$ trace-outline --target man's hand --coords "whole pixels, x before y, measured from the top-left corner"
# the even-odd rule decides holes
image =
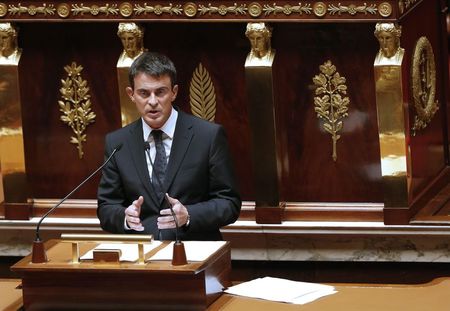
[[[142,231],[145,229],[144,228],[139,217],[141,211],[141,207],[144,201],[144,199],[142,196],[138,196],[140,197],[132,203],[125,211],[125,216],[126,222],[129,228],[136,231]]]
[[[174,212],[178,221],[178,225],[181,227],[187,223],[189,216],[188,211],[185,206],[176,199],[171,197],[167,193],[166,195],[168,200],[171,205]],[[170,209],[164,209],[160,211],[160,217],[158,217],[158,229],[167,229],[176,228],[175,222]]]

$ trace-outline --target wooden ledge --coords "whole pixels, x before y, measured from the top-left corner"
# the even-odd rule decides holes
[[[221,229],[222,234],[277,234],[300,235],[359,235],[394,236],[392,235],[413,236],[424,236],[428,235],[437,236],[450,236],[450,226],[405,225],[386,225],[382,222],[318,221],[285,221],[280,224],[259,224],[254,221],[248,220],[240,220]],[[64,218],[48,217],[41,225],[41,230],[46,231],[71,232],[75,231],[92,232],[103,232],[97,218]],[[34,217],[29,220],[10,220],[0,219],[0,231],[7,230],[35,230],[40,217]]]

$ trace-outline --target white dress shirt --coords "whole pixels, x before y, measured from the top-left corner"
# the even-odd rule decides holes
[[[162,140],[164,147],[166,155],[167,162],[169,162],[171,149],[175,130],[177,118],[178,117],[178,113],[172,106],[172,110],[168,120],[166,122],[159,130],[163,131]],[[151,134],[152,129],[141,117],[143,128],[143,133],[144,141],[148,141],[150,145],[150,158],[154,164],[156,151],[155,144],[153,137]],[[147,163],[147,165],[150,177],[150,181],[152,178],[152,166],[149,159],[147,155],[145,156]]]

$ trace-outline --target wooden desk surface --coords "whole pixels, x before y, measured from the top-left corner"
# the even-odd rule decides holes
[[[361,284],[333,284],[338,292],[332,295],[323,297],[313,302],[303,305],[296,305],[266,301],[257,299],[239,297],[227,294],[223,295],[208,308],[208,311],[257,310],[262,311],[267,310],[288,311],[292,310],[311,311],[337,311],[341,310],[350,311],[425,311],[429,310],[438,311],[450,311],[450,301],[449,297],[450,289],[450,278],[439,278],[429,283],[417,285],[395,285]]]
[[[450,278],[439,278],[429,283],[414,285],[359,284],[333,284],[338,292],[332,295],[326,296],[306,305],[295,305],[241,297],[225,294],[208,307],[208,311],[225,310],[273,310],[282,311],[286,310],[317,311],[339,310],[352,311],[397,311],[401,310],[416,311],[430,310],[435,311],[450,311],[450,305]],[[47,253],[52,260],[44,264],[30,264],[29,259],[25,258],[14,266],[23,271],[38,271],[42,269],[60,269],[64,267],[67,272],[74,269],[91,270],[95,266],[91,263],[83,263],[73,266],[69,264],[70,243],[50,243]],[[129,263],[123,263],[111,265],[96,266],[96,270],[109,271],[125,268],[129,271],[163,271],[173,269],[168,262],[151,262],[141,266]],[[21,303],[21,291],[14,288],[20,283],[16,280],[0,280],[0,307],[7,306],[9,301],[13,304]],[[190,274],[202,269],[202,263],[191,263],[179,269]],[[89,245],[79,251],[81,255],[93,245]]]
[[[31,263],[31,255],[25,257],[21,260],[11,267],[12,271],[23,272],[40,271],[45,270],[72,271],[87,270],[101,272],[126,269],[128,272],[133,271],[144,273],[175,272],[179,274],[195,274],[204,269],[210,261],[212,261],[225,251],[229,251],[230,247],[229,241],[221,247],[216,253],[212,255],[206,260],[202,262],[189,261],[188,264],[180,266],[172,266],[171,261],[149,261],[144,264],[138,264],[134,262],[106,263],[95,263],[91,260],[83,261],[77,264],[72,264],[71,259],[71,243],[58,240],[50,240],[45,243],[46,252],[48,258],[48,262],[35,264]],[[80,257],[99,244],[92,242],[80,242],[79,248]],[[164,247],[169,247],[170,241],[164,241],[160,246],[152,250],[146,254],[146,259],[152,256]]]
[[[11,270],[18,272],[22,279],[23,306],[27,310],[139,310],[204,310],[222,294],[222,289],[228,285],[231,266],[230,243],[220,244],[220,248],[203,261],[196,262],[190,261],[185,265],[173,267],[170,260],[160,261],[152,261],[142,264],[135,262],[127,262],[101,263],[90,260],[72,263],[72,243],[52,240],[45,243],[48,261],[43,263],[32,263],[30,254],[12,266]],[[82,242],[78,253],[82,255],[98,244]],[[168,242],[163,242],[161,247],[170,247]],[[147,257],[151,256],[157,249],[148,252]]]
[[[17,288],[21,283],[21,279],[0,279],[0,310],[7,311],[15,311],[19,309],[22,305],[22,290]]]

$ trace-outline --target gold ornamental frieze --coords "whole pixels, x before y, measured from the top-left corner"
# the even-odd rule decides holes
[[[337,160],[336,142],[342,137],[338,134],[344,126],[342,119],[348,116],[348,106],[350,103],[349,97],[341,96],[347,94],[347,85],[345,85],[346,79],[339,74],[336,70],[336,67],[329,60],[320,66],[320,74],[314,76],[313,81],[316,87],[315,94],[319,96],[314,96],[314,110],[316,113],[318,118],[323,120],[323,129],[330,134],[333,142],[333,154],[332,152],[333,161]]]
[[[353,16],[359,13],[367,14],[368,13],[373,15],[377,13],[378,7],[377,9],[377,4],[373,4],[367,5],[368,4],[360,5],[360,6],[352,4],[348,5],[341,5],[340,3],[337,5],[331,4],[328,8],[328,13],[331,15],[338,14],[347,13]]]
[[[181,15],[182,13],[182,6],[181,4],[175,5],[169,4],[168,6],[164,6],[159,4],[153,5],[147,5],[147,3],[146,3],[142,5],[136,4],[134,9],[135,15],[150,14],[152,13],[156,15],[168,14],[173,15],[173,14],[177,15]]]
[[[416,44],[414,51],[412,63],[412,86],[412,93],[414,102],[414,106],[417,114],[415,117],[414,123],[411,134],[416,135],[419,130],[426,128],[439,108],[438,101],[435,101],[436,87],[436,72],[433,48],[427,37],[420,37]]]
[[[27,6],[22,6],[20,3],[16,5],[10,5],[9,4],[7,12],[8,11],[10,15],[14,15],[29,14],[30,16],[41,15],[54,15],[56,11],[56,10],[53,4],[48,4],[44,3],[40,6],[31,5]]]
[[[348,106],[350,102],[349,98],[344,96],[347,93],[346,78],[340,75],[330,60],[329,60],[320,66],[321,73],[313,77],[313,81],[316,87],[315,92],[314,102],[315,108],[314,108],[318,118],[323,120],[323,129],[332,136],[333,147],[332,156],[333,160],[337,162],[337,154],[336,145],[341,136],[337,133],[343,129],[343,118],[348,116]]]
[[[43,14],[47,19],[97,19],[122,20],[130,17],[147,19],[165,17],[165,18],[186,19],[198,18],[205,19],[221,19],[230,17],[236,19],[295,18],[313,19],[317,18],[340,19],[343,14],[346,18],[367,19],[392,17],[392,5],[387,1],[383,2],[375,1],[368,2],[356,1],[343,3],[334,0],[332,1],[307,1],[303,2],[293,1],[285,1],[281,3],[266,1],[253,2],[243,1],[237,1],[232,3],[215,1],[207,3],[203,1],[170,3],[153,1],[140,1],[110,2],[91,4],[69,1],[62,3],[54,1],[28,5],[20,3],[0,2],[0,17],[12,19],[26,19],[41,18]],[[398,2],[401,8],[408,8],[417,1],[411,0]]]
[[[87,81],[82,79],[81,74],[83,67],[73,62],[71,63],[73,64],[63,67],[67,74],[66,78],[61,80],[62,87],[60,89],[62,100],[58,101],[59,106],[62,113],[60,120],[65,123],[71,128],[75,135],[70,138],[70,143],[75,144],[77,147],[79,158],[82,159],[84,154],[82,144],[87,141],[87,135],[84,133],[88,125],[95,122],[96,114],[92,112],[90,99],[89,88],[87,85]]]
[[[304,4],[300,3],[297,5],[292,6],[287,4],[282,6],[276,5],[275,3],[272,5],[264,5],[264,9],[263,10],[265,15],[267,16],[272,14],[276,15],[277,14],[284,14],[288,16],[294,13],[301,15],[304,14],[311,14],[312,12],[312,8],[310,3],[306,3]]]
[[[86,13],[86,14],[90,14],[94,16],[96,16],[100,14],[103,15],[118,15],[119,13],[119,9],[117,4],[110,4],[106,3],[104,6],[100,6],[96,5],[86,6],[82,4],[73,4],[72,7],[71,11],[74,16],[78,15],[78,14],[82,15]]]
[[[194,71],[190,86],[190,102],[191,110],[192,114],[203,119],[213,122],[215,118],[216,108],[216,98],[215,89],[209,74],[202,64],[200,63]]]
[[[238,5],[236,3],[232,6],[223,5],[223,4],[218,6],[214,5],[210,5],[212,4],[210,2],[207,6],[201,5],[199,5],[199,11],[200,15],[210,14],[210,15],[214,14],[218,14],[222,16],[224,16],[230,13],[237,15],[246,15],[247,11],[247,9],[246,4],[242,4]]]

